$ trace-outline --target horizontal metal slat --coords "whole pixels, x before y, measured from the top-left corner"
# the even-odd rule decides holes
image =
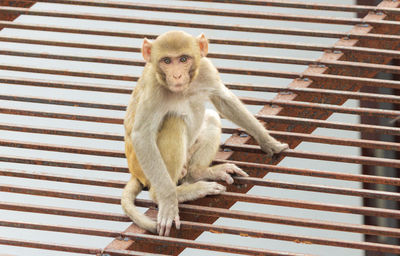
[[[213,58],[260,62],[266,62],[297,65],[323,65],[328,67],[343,68],[349,68],[366,69],[374,71],[384,72],[394,74],[400,74],[400,68],[396,66],[390,65],[345,61],[334,61],[293,58],[284,57],[262,56],[248,55],[228,54],[214,53],[210,52],[207,56]],[[85,57],[74,55],[65,55],[33,52],[24,50],[25,51],[9,50],[0,50],[0,55],[4,55],[33,58],[43,58],[59,60],[89,62],[107,64],[123,65],[144,66],[145,62],[141,60],[122,58],[96,57]]]
[[[394,135],[400,135],[400,128],[395,127],[375,125],[359,124],[351,124],[338,122],[334,122],[322,120],[306,118],[292,117],[285,116],[265,115],[254,115],[259,119],[268,123],[272,122],[273,123],[286,123],[292,125],[300,125],[310,127],[315,127],[326,128],[347,130],[354,131],[360,131],[370,133],[378,133]]]
[[[400,160],[391,159],[375,157],[351,156],[345,156],[316,152],[301,151],[288,149],[280,153],[280,156],[284,156],[300,158],[306,158],[310,159],[340,162],[360,164],[371,165],[385,166],[389,167],[400,168]],[[26,143],[14,141],[7,141],[0,141],[2,146],[17,147],[41,150],[47,150],[80,154],[87,154],[101,156],[125,158],[124,152],[120,151],[107,151],[96,149],[87,149],[75,147],[61,146],[48,145],[37,143]],[[227,143],[220,146],[224,149],[230,149],[236,151],[263,154],[259,146],[247,145],[236,145]],[[0,156],[2,160],[8,162],[6,158]]]
[[[70,233],[87,234],[91,234],[101,236],[119,237],[123,238],[132,239],[139,241],[144,238],[152,241],[155,243],[165,243],[182,244],[185,246],[192,248],[196,248],[208,250],[214,250],[226,252],[255,255],[261,255],[265,254],[272,255],[302,255],[304,254],[286,253],[262,249],[255,249],[238,246],[233,247],[229,245],[211,244],[207,244],[203,242],[197,242],[185,239],[173,238],[163,239],[162,237],[151,235],[140,235],[132,233],[123,233],[114,231],[100,230],[83,230],[80,228],[57,226],[39,224],[18,222],[0,221],[0,225],[4,226],[34,229],[41,229],[55,231],[62,231]],[[182,221],[182,229],[190,225],[196,227],[196,223],[189,223]],[[107,248],[104,253],[110,252],[113,255],[119,255],[117,249],[114,253],[112,250],[108,251]],[[138,255],[146,255],[139,252],[134,252]],[[259,235],[263,232],[255,232]],[[151,254],[154,255],[161,255],[159,254]],[[381,249],[385,247],[382,245]],[[205,224],[202,228],[204,229]],[[223,229],[221,226],[220,230]]]
[[[278,188],[308,191],[315,192],[328,193],[369,198],[376,198],[388,200],[395,200],[400,201],[399,196],[397,193],[382,191],[378,191],[363,189],[347,188],[317,185],[278,181],[274,180],[249,177],[233,177],[236,183]],[[0,175],[3,176],[24,178],[71,183],[107,187],[122,188],[126,185],[126,181],[112,180],[92,179],[68,175],[59,175],[47,173],[34,173],[20,170],[0,169]],[[374,177],[374,183],[383,183],[381,182],[375,182],[380,178],[387,179],[393,183],[397,182],[398,186],[400,183],[400,179],[381,177]],[[360,178],[368,179],[368,176],[362,175],[354,175],[353,179]],[[295,171],[301,171],[295,168],[293,173],[290,174],[296,174]],[[310,170],[308,174],[312,173]]]
[[[400,10],[396,8],[391,8],[375,6],[359,5],[355,5],[345,4],[347,5],[339,4],[335,4],[312,2],[313,3],[307,2],[290,1],[282,0],[184,0],[190,2],[208,2],[223,3],[238,4],[262,6],[271,6],[278,7],[295,8],[316,10],[320,10],[348,12],[379,12],[395,14],[400,14]]]
[[[330,154],[319,152],[318,153],[306,151],[301,151],[290,149],[281,152],[279,156],[302,158],[339,162],[351,163],[368,165],[385,166],[389,167],[400,168],[400,160],[395,159],[381,158],[375,157],[353,156],[345,156],[333,154]],[[244,145],[225,143],[220,147],[230,149],[234,151],[254,153],[263,154],[263,152],[259,146],[249,145]]]
[[[370,33],[366,34],[362,33],[358,34],[341,32],[294,29],[280,28],[252,27],[248,27],[223,25],[219,25],[200,23],[196,23],[177,21],[172,21],[141,19],[135,19],[127,17],[124,21],[133,23],[171,26],[224,30],[243,32],[266,33],[299,36],[319,37],[334,38],[339,38],[346,37],[350,39],[358,39],[381,40],[396,41],[400,39],[400,36],[395,35],[377,34]],[[2,26],[25,29],[38,30],[53,31],[73,33],[80,33],[101,35],[114,36],[141,38],[147,37],[145,35],[131,34],[127,32],[98,31],[87,29],[81,29],[57,27],[29,24],[24,24],[12,22],[6,22],[0,21],[0,26]],[[70,13],[69,15],[65,13],[32,11],[22,8],[4,7],[0,7],[0,10],[6,11],[13,14],[22,15],[33,15],[70,18],[79,18],[77,17],[88,19],[88,15],[81,15]],[[114,21],[121,22],[121,18],[116,18],[111,16],[107,19],[106,17],[99,15],[91,15],[91,19]]]
[[[357,181],[369,183],[384,184],[398,186],[400,186],[400,178],[395,178],[387,177],[372,175],[368,175],[350,174],[338,172],[316,170],[287,167],[273,165],[248,162],[228,160],[216,159],[213,163],[231,163],[235,164],[244,169],[250,169],[263,170],[268,172],[285,174],[296,175],[308,176],[313,177],[335,179],[341,179],[351,181]]]
[[[180,204],[180,212],[194,214],[198,215],[199,214],[217,217],[225,217],[230,218],[264,222],[287,225],[323,229],[357,233],[396,237],[400,237],[400,233],[399,229],[393,228],[368,225],[352,224],[328,221],[323,221],[266,214],[256,213],[252,213],[241,211],[193,205]],[[0,202],[0,209],[8,210],[57,215],[68,216],[82,218],[100,219],[104,220],[113,221],[129,222],[131,221],[128,216],[114,213],[104,213],[85,210],[70,209],[57,207],[40,206],[28,204]],[[143,207],[151,207],[154,205],[151,201],[145,200],[137,200],[136,205]]]
[[[192,7],[152,4],[120,2],[100,1],[92,2],[94,1],[74,0],[38,0],[37,2],[55,3],[73,5],[79,5],[97,7],[119,8],[124,9],[130,9],[146,11],[180,13],[200,15],[221,16],[232,17],[247,18],[271,20],[279,20],[301,22],[326,23],[330,24],[353,25],[364,23],[364,21],[360,18],[347,18],[339,17],[341,18],[320,16],[298,15],[293,15],[281,13],[271,13],[252,11],[243,11],[219,9],[204,8],[198,7],[194,8]],[[375,25],[383,25],[388,26],[395,25],[399,25],[399,23],[395,21],[381,20],[368,21],[368,24]]]
[[[352,99],[366,100],[373,101],[400,104],[400,96],[384,94],[369,93],[332,90],[333,89],[326,90],[315,88],[295,88],[267,85],[255,85],[234,83],[236,84],[228,83],[226,85],[229,89],[238,90],[256,91],[265,92],[287,93],[306,94],[315,94],[327,96],[334,96]],[[132,91],[132,87],[127,86],[105,85],[101,85],[89,83],[76,83],[55,81],[38,79],[29,79],[17,77],[12,77],[2,76],[0,78],[0,82],[18,85],[23,85],[43,87],[79,90],[104,92],[115,93],[130,94]]]
[[[225,200],[246,202],[251,203],[272,205],[296,208],[314,210],[333,212],[357,214],[362,214],[368,216],[375,216],[400,219],[400,211],[396,210],[368,207],[357,207],[334,204],[310,202],[310,201],[277,198],[228,192],[225,192],[220,194]],[[48,197],[52,197],[76,200],[95,202],[113,204],[119,205],[121,200],[120,197],[92,194],[79,193],[59,190],[41,189],[22,186],[17,186],[2,184],[0,191],[12,193],[25,194]],[[142,200],[136,199],[136,205],[144,207],[152,207],[156,205],[151,200]],[[253,220],[257,221],[257,216],[253,218],[249,216],[249,220]],[[198,214],[201,214],[204,209],[202,208]],[[186,204],[182,204],[182,207],[186,207]]]
[[[290,168],[270,165],[235,161],[224,161],[218,158],[214,160],[214,162],[229,163],[233,163],[243,168],[252,168],[264,170],[268,170],[270,172],[310,176],[324,178],[339,178],[344,180],[357,181],[361,181],[371,183],[394,185],[399,186],[399,179],[395,178],[384,177],[368,175],[360,175],[344,174],[340,173],[305,169]],[[118,166],[111,166],[94,164],[74,162],[53,161],[34,158],[11,156],[0,156],[0,161],[7,162],[37,165],[51,166],[78,169],[114,172],[128,173],[128,169],[126,167]]]
[[[330,246],[334,246],[359,249],[387,252],[390,250],[397,249],[398,246],[374,243],[362,242],[357,242],[323,238],[304,236],[279,233],[231,227],[184,221],[181,221],[181,229],[208,231],[213,233],[238,235],[244,237],[249,237],[270,239],[309,244],[308,243]],[[124,238],[126,233],[115,231],[96,229],[92,229],[76,227],[44,224],[0,220],[0,226],[27,229],[41,230],[61,232],[77,234],[84,234],[96,236],[119,237]]]
[[[283,140],[296,139],[301,140],[306,142],[321,143],[336,145],[350,146],[366,148],[374,148],[379,149],[400,151],[400,143],[389,142],[369,140],[357,139],[340,138],[299,133],[269,130],[269,133],[275,137],[285,139]],[[13,124],[1,123],[0,121],[0,130],[5,130],[18,132],[37,133],[51,135],[68,136],[92,139],[98,139],[124,141],[124,136],[121,134],[104,133],[66,129],[52,128]],[[222,127],[222,133],[232,134],[239,133],[243,136],[247,133],[242,129]],[[3,140],[4,144],[7,140]]]
[[[281,42],[266,41],[260,42],[243,41],[212,38],[208,40],[213,44],[236,45],[259,47],[265,47],[297,50],[318,51],[325,51],[336,52],[339,54],[342,52],[348,52],[372,55],[376,55],[395,58],[400,57],[400,53],[397,51],[384,49],[348,46],[330,45],[322,45],[301,43]],[[90,43],[86,43],[67,41],[59,41],[47,39],[43,40],[33,39],[33,38],[9,36],[0,36],[0,41],[5,42],[29,44],[65,47],[69,47],[85,49],[90,49],[133,52],[140,52],[140,48],[130,46],[114,45],[110,45]],[[155,38],[155,35],[151,36]]]
[[[111,253],[117,256],[143,256],[148,254],[138,252],[123,250],[119,250],[113,249],[111,250],[99,248],[91,248],[79,246],[68,245],[60,244],[56,244],[53,242],[47,242],[49,243],[44,242],[32,241],[17,239],[4,238],[0,237],[0,244],[5,245],[11,246],[26,247],[56,251],[61,251],[66,252],[87,254],[98,255],[105,253]],[[162,256],[162,254],[151,254],[157,256],[157,255]]]
[[[276,105],[288,107],[317,109],[340,113],[372,116],[376,116],[395,119],[400,115],[400,111],[392,110],[365,108],[358,107],[354,108],[339,106],[331,104],[327,104],[308,102],[302,102],[271,100],[266,100],[257,98],[243,97],[238,97],[243,103],[253,105]],[[32,96],[22,96],[6,94],[0,94],[0,100],[16,101],[47,104],[80,107],[112,110],[125,111],[127,105],[106,104],[97,102],[79,101],[72,101],[61,99],[36,97]]]
[[[291,124],[313,126],[317,127],[326,128],[349,130],[388,134],[395,135],[400,135],[400,128],[394,127],[372,125],[356,124],[350,124],[335,122],[313,119],[302,118],[281,116],[274,116],[256,115],[257,118],[263,121],[272,122],[289,123]],[[66,113],[57,113],[43,112],[24,110],[20,109],[0,108],[0,113],[41,117],[50,118],[85,121],[94,122],[100,122],[114,124],[122,124],[122,119],[114,118],[86,116],[82,115],[73,115]]]
[[[381,87],[394,88],[399,88],[400,82],[380,79],[376,79],[355,77],[344,76],[324,74],[309,74],[311,73],[304,74],[296,72],[290,72],[266,70],[250,70],[234,68],[221,68],[217,69],[222,73],[230,74],[243,75],[265,76],[278,78],[295,79],[308,79],[316,80],[316,82],[326,82],[331,80],[340,81],[347,84],[358,84],[362,86],[369,86],[383,88]],[[138,76],[124,75],[118,75],[102,73],[96,73],[87,71],[85,72],[81,72],[65,70],[40,68],[25,66],[18,66],[2,63],[0,63],[0,69],[14,71],[28,72],[50,74],[55,75],[74,76],[92,78],[116,80],[129,81],[136,82],[139,78]]]

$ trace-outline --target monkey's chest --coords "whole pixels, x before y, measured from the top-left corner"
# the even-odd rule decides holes
[[[202,126],[204,118],[205,108],[203,104],[196,102],[183,102],[180,104],[175,104],[169,108],[169,114],[177,116],[183,119],[187,128],[187,136],[189,147],[195,142]]]

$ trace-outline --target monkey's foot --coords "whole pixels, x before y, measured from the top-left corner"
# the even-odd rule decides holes
[[[196,183],[198,186],[199,198],[206,197],[204,196],[211,195],[216,195],[226,191],[226,187],[215,182],[200,181]]]
[[[223,164],[211,167],[214,174],[216,180],[222,180],[231,185],[234,181],[231,175],[234,175],[247,177],[249,175],[248,174],[238,167],[236,165],[227,163],[228,164]]]
[[[190,184],[186,183],[179,186],[178,186],[177,190],[178,196],[178,200],[181,204],[181,202],[190,201],[205,197],[205,196],[210,195],[216,195],[221,193],[225,191],[226,190],[225,186],[219,184],[215,182],[198,181],[198,182]]]
[[[279,141],[274,140],[274,141],[263,144],[260,144],[261,149],[266,153],[268,157],[272,157],[275,154],[277,154],[289,148],[288,144],[279,142]]]
[[[289,148],[288,144],[284,143],[280,143],[275,145],[273,145],[275,146],[271,148],[274,154],[275,153],[279,153]]]

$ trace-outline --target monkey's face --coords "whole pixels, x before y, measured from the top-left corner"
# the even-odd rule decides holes
[[[169,90],[173,92],[182,92],[186,90],[189,86],[189,85],[192,80],[194,75],[192,69],[194,62],[193,57],[184,54],[177,56],[166,56],[161,58],[158,63],[161,75],[157,78],[161,80],[162,84],[166,85]]]

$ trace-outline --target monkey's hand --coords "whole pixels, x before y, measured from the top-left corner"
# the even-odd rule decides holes
[[[176,191],[172,195],[166,196],[165,194],[161,196],[158,205],[159,208],[157,220],[157,231],[159,235],[164,236],[169,236],[173,221],[175,221],[176,228],[180,230],[180,220],[179,216],[178,203]]]
[[[272,154],[277,154],[289,148],[288,144],[279,142],[272,137],[268,135],[268,137],[267,138],[260,141],[259,143],[261,148],[268,156],[268,157],[272,157],[274,155]]]

